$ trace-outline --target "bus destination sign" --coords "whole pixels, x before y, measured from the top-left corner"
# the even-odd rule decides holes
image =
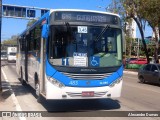
[[[113,24],[117,25],[119,22],[118,23],[119,19],[117,16],[116,16],[105,14],[98,13],[86,12],[82,12],[66,11],[58,11],[60,12],[55,12],[52,18],[54,17],[54,20],[57,21],[62,21],[77,22],[89,22],[100,23]]]

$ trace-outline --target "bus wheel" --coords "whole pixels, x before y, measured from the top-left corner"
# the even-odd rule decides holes
[[[36,96],[39,97],[40,93],[40,86],[38,82],[35,84]]]
[[[38,82],[37,82],[35,86],[36,94],[37,102],[40,103],[42,102],[42,97],[40,93],[40,86]]]
[[[23,79],[23,72],[21,67],[20,77],[21,75],[20,80],[21,84],[24,85],[25,85],[25,81]]]
[[[36,74],[35,76],[35,89],[37,101],[39,103],[41,103],[42,99],[42,97],[40,93],[40,85],[38,80],[38,76]]]

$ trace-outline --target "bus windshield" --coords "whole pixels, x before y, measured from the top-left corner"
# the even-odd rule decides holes
[[[120,66],[122,63],[122,34],[121,29],[102,26],[71,26],[69,25],[63,26],[54,25],[50,27],[51,33],[50,32],[49,49],[49,60],[52,65],[60,66],[81,67],[107,67]]]
[[[9,54],[9,55],[14,56],[16,56],[16,53],[12,53],[14,52],[10,53]]]

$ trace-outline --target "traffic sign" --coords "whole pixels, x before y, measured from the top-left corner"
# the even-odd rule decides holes
[[[13,18],[28,19],[35,19],[39,17],[40,17],[38,13],[40,12],[41,13],[41,17],[42,16],[50,10],[47,8],[41,8],[35,7],[23,6],[13,5],[7,4],[3,4],[2,7],[2,11],[3,9],[2,14],[3,16],[1,17]]]

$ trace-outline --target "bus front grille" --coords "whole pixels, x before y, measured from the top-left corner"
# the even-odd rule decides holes
[[[114,73],[110,73],[96,74],[81,74],[69,73],[63,72],[61,73],[72,79],[77,80],[101,80],[105,78],[110,76],[110,75]]]

